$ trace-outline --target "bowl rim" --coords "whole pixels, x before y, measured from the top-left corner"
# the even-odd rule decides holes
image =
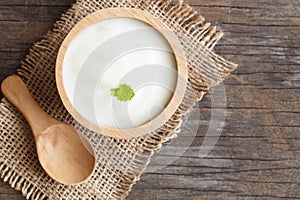
[[[103,135],[119,139],[128,139],[145,135],[154,131],[164,125],[169,120],[179,107],[184,97],[187,85],[188,71],[185,55],[182,47],[176,35],[160,20],[151,14],[142,10],[133,8],[107,8],[92,13],[80,20],[72,29],[68,34],[62,43],[59,49],[56,61],[56,68],[55,73],[58,92],[63,103],[63,104],[72,117],[85,127],[93,131]],[[100,125],[97,125],[84,118],[73,106],[67,95],[64,85],[63,76],[63,65],[68,48],[79,33],[88,27],[94,24],[107,19],[111,19],[112,18],[129,18],[139,20],[153,27],[164,37],[169,44],[171,46],[176,63],[177,71],[177,81],[175,89],[172,96],[169,101],[164,110],[153,119],[141,125],[134,127],[125,129],[111,128]]]

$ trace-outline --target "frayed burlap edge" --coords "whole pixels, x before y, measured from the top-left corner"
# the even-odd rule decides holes
[[[0,176],[3,181],[8,183],[10,186],[16,190],[21,191],[23,196],[27,199],[32,198],[30,199],[37,200],[44,199],[47,197],[41,191],[32,184],[27,182],[23,177],[19,175],[6,165],[5,162],[0,162]]]
[[[190,73],[187,92],[184,101],[173,116],[163,127],[151,134],[145,137],[145,143],[140,146],[140,151],[146,153],[145,158],[142,160],[137,173],[132,176],[126,185],[121,188],[116,189],[115,196],[107,196],[107,199],[122,199],[126,197],[131,188],[139,178],[143,172],[155,150],[160,149],[163,143],[177,136],[180,131],[180,127],[182,122],[182,116],[189,112],[196,103],[201,100],[204,95],[206,90],[212,86],[217,84],[230,74],[237,66],[233,63],[229,62],[210,51],[221,37],[222,33],[217,31],[217,28],[209,23],[205,22],[204,18],[182,1],[173,4],[171,0],[163,1],[152,0],[144,1],[140,0],[128,1],[100,1],[96,0],[84,1],[79,0],[54,26],[54,30],[48,33],[42,41],[35,44],[30,51],[18,73],[24,80],[32,92],[36,89],[32,86],[34,81],[33,72],[44,50],[50,52],[47,58],[49,63],[55,63],[56,54],[61,42],[67,34],[77,22],[88,14],[101,8],[116,7],[129,7],[138,8],[149,12],[165,22],[174,32],[179,31],[189,37],[194,42],[210,54],[214,63],[217,63],[221,70],[218,70],[218,74],[211,73],[206,70],[199,70],[198,67],[193,65],[196,61],[190,62]],[[17,190],[21,190],[23,195],[28,199],[44,199],[48,198],[57,199],[53,197],[49,197],[36,185],[27,180],[1,157],[0,160],[0,174],[2,179]],[[6,100],[2,100],[1,105],[1,119],[3,113],[9,113],[12,107]],[[184,49],[187,50],[199,47],[194,44],[190,44]],[[55,117],[60,118],[59,114],[50,113]],[[36,99],[41,104],[43,99]],[[53,72],[49,72],[49,76],[53,76]]]

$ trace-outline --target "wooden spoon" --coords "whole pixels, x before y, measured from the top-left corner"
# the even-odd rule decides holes
[[[40,163],[49,176],[61,183],[68,185],[73,185],[81,183],[90,177],[95,167],[96,160],[93,155],[91,146],[87,149],[84,143],[87,143],[87,139],[77,134],[79,134],[73,126],[65,124],[55,119],[50,116],[40,108],[21,79],[18,76],[14,75],[7,78],[2,82],[1,89],[4,96],[13,104],[17,107],[26,119],[31,127],[35,139],[37,152]]]

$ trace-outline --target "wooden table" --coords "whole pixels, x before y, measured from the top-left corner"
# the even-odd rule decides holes
[[[210,21],[220,26],[225,33],[224,37],[218,44],[215,51],[240,65],[231,77],[224,82],[227,96],[227,109],[225,125],[216,145],[206,158],[198,158],[198,152],[206,133],[211,111],[222,108],[212,108],[210,94],[200,104],[200,117],[201,125],[197,135],[190,146],[183,155],[168,166],[159,170],[154,170],[160,165],[177,156],[177,151],[170,151],[158,152],[153,159],[151,165],[127,198],[131,200],[166,199],[256,199],[300,199],[300,193],[300,21],[300,0],[189,0],[188,2],[192,5]],[[0,80],[17,70],[32,44],[40,39],[49,30],[63,11],[67,10],[75,0],[0,0]],[[11,200],[24,199],[19,192],[12,189],[5,183],[0,181],[0,199]],[[180,143],[193,135],[185,134],[174,141],[177,150],[186,147]]]

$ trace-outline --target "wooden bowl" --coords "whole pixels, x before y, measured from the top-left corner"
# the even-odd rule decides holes
[[[186,62],[182,48],[176,36],[162,21],[150,14],[141,10],[130,8],[108,8],[92,13],[83,19],[72,29],[63,42],[58,53],[56,65],[56,78],[58,90],[63,103],[70,114],[82,125],[91,130],[104,135],[120,139],[138,137],[150,133],[163,125],[169,120],[181,103],[185,93],[187,81],[188,71]],[[70,58],[70,49],[77,49],[79,52],[82,46],[82,53],[89,55],[84,47],[84,41],[77,42],[77,47],[74,41],[81,37],[84,32],[90,28],[98,29],[94,25],[112,19],[135,20],[142,24],[146,24],[158,33],[154,33],[152,29],[149,33],[154,34],[159,33],[169,45],[171,50],[168,54],[172,54],[174,61],[176,76],[172,93],[161,112],[160,112],[149,120],[135,126],[125,127],[113,127],[109,126],[104,123],[99,123],[95,116],[95,110],[91,111],[91,101],[92,96],[88,97],[95,91],[95,80],[91,89],[88,85],[89,81],[94,80],[91,76],[96,76],[92,69],[80,68],[76,69],[76,59],[80,60],[81,54]],[[108,51],[106,55],[97,55],[101,62],[111,55]],[[105,115],[107,106],[103,106],[99,100],[99,105],[102,105],[103,112],[100,116]],[[156,58],[149,54],[149,62],[155,62]],[[77,70],[77,76],[86,78],[74,78],[72,73]],[[68,64],[67,60],[71,60],[74,64],[74,71],[72,65]],[[93,41],[86,39],[86,43],[93,45]],[[79,95],[75,95],[75,90],[80,90]],[[130,44],[139,43],[133,39]],[[72,87],[69,87],[70,80],[72,80]],[[114,101],[113,106],[119,104]],[[139,59],[135,57],[132,62]],[[84,62],[82,66],[89,65]],[[160,96],[154,92],[152,95]],[[145,38],[145,41],[149,40],[149,38]],[[167,60],[166,63],[172,63]],[[89,63],[94,66],[93,62]]]

